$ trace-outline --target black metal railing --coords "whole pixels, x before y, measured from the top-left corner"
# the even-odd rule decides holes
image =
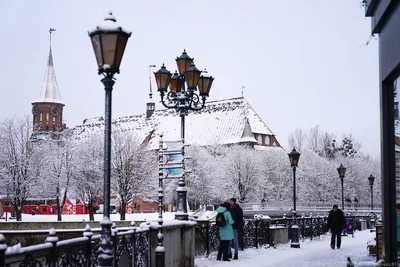
[[[311,216],[303,217],[284,217],[280,218],[264,219],[261,217],[253,219],[246,219],[243,229],[244,230],[239,232],[239,246],[242,250],[246,248],[253,247],[257,248],[261,246],[274,246],[274,242],[271,227],[275,227],[279,226],[291,228],[292,225],[296,224],[299,228],[299,237],[303,240],[307,238],[311,239],[318,237],[327,233],[327,216]],[[207,257],[211,251],[217,251],[219,244],[219,233],[218,228],[213,220],[197,220],[196,233],[196,246],[196,254],[199,255],[205,254]],[[361,230],[360,224],[360,220],[365,219],[367,228],[374,227],[374,218],[369,215],[359,215],[355,216],[347,216],[345,218],[352,217],[354,226],[357,230]]]
[[[0,266],[9,267],[21,267],[26,266],[45,267],[80,266],[93,267],[98,266],[98,252],[101,234],[94,235],[88,224],[82,237],[59,241],[54,229],[49,230],[49,235],[46,239],[46,243],[24,247],[19,247],[15,246],[7,247],[4,236],[0,234]],[[150,267],[150,232],[148,227],[136,227],[133,221],[131,227],[123,231],[118,231],[114,223],[112,230],[113,252],[114,266]]]

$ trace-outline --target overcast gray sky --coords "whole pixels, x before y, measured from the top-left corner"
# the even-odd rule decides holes
[[[289,135],[297,126],[305,129],[318,124],[322,129],[339,134],[350,133],[362,142],[362,150],[375,157],[379,156],[379,113],[378,50],[377,40],[373,40],[366,46],[370,36],[370,19],[366,18],[358,0],[263,0],[241,1],[234,0],[174,1],[107,1],[103,0],[81,1],[56,1],[52,0],[30,1],[2,0],[0,4],[2,12],[0,19],[1,38],[0,47],[2,62],[0,69],[2,74],[0,106],[0,120],[14,116],[21,117],[31,113],[31,103],[35,98],[44,76],[48,52],[49,28],[56,28],[53,37],[53,57],[59,87],[65,104],[64,117],[68,127],[75,127],[88,117],[102,116],[104,112],[104,90],[98,75],[94,54],[87,31],[101,23],[108,11],[112,10],[120,25],[132,31],[113,93],[113,118],[144,112],[149,90],[147,65],[156,64],[158,69],[163,62],[172,73],[176,68],[175,59],[185,48],[199,69],[206,68],[215,78],[210,100],[224,99],[240,96],[242,84],[246,87],[243,94],[285,147]],[[159,97],[157,93],[154,98],[160,109]]]

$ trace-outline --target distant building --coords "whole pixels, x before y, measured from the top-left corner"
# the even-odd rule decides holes
[[[52,132],[64,130],[66,126],[63,123],[63,109],[64,105],[61,98],[61,94],[57,84],[53,61],[52,51],[50,42],[49,53],[45,75],[40,89],[38,92],[37,97],[32,103],[33,125],[36,126],[38,131],[45,132]]]
[[[204,146],[215,145],[248,144],[257,149],[262,149],[265,147],[281,147],[275,135],[264,122],[244,97],[230,99],[214,101],[209,101],[201,111],[191,112],[185,119],[185,143],[192,145]],[[148,109],[145,113],[117,118],[112,120],[112,129],[113,133],[120,132],[128,132],[134,135],[141,142],[148,145],[150,149],[158,149],[159,134],[163,132],[164,140],[179,140],[180,136],[180,118],[177,112],[171,109],[154,110],[154,105],[147,105]],[[93,120],[86,119],[83,124],[72,129],[74,134],[77,139],[83,139],[94,135],[101,134],[104,130],[104,121],[101,119]]]

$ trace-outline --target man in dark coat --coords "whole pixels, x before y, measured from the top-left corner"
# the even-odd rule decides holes
[[[344,214],[342,210],[338,209],[338,205],[333,205],[333,209],[329,212],[329,214],[327,222],[328,232],[330,228],[332,234],[331,239],[331,248],[335,250],[335,239],[336,241],[336,245],[339,250],[341,246],[341,234],[342,230],[346,227],[346,222]]]
[[[236,198],[231,198],[230,201],[231,207],[230,211],[234,222],[233,226],[234,240],[233,238],[234,242],[233,241],[235,253],[233,259],[236,260],[238,259],[239,241],[239,233],[241,233],[244,225],[243,211],[241,207],[236,202]],[[232,257],[232,253],[230,248],[228,251],[228,257]]]

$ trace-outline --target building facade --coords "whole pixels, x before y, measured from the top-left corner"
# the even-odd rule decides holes
[[[400,1],[396,0],[363,0],[366,16],[371,17],[372,35],[379,35],[379,57],[380,89],[381,151],[381,157],[383,205],[383,232],[384,254],[390,262],[397,266],[397,249],[396,204],[400,204],[400,124],[398,110],[398,100],[400,91],[400,84],[398,83],[400,75]]]
[[[235,98],[215,101],[209,101],[202,110],[190,113],[185,119],[185,143],[192,145],[203,146],[222,145],[243,144],[250,145],[256,149],[262,149],[268,147],[281,147],[275,135],[255,111],[244,97]],[[147,145],[150,150],[154,150],[158,149],[159,134],[163,134],[165,140],[180,140],[180,118],[178,113],[174,110],[169,109],[155,110],[153,105],[147,105],[147,109],[145,113],[112,119],[112,129],[113,133],[129,133],[135,136],[138,141]],[[74,136],[78,139],[87,138],[98,134],[102,134],[104,130],[104,121],[100,116],[98,120],[86,119],[84,124],[77,126],[73,129]]]

